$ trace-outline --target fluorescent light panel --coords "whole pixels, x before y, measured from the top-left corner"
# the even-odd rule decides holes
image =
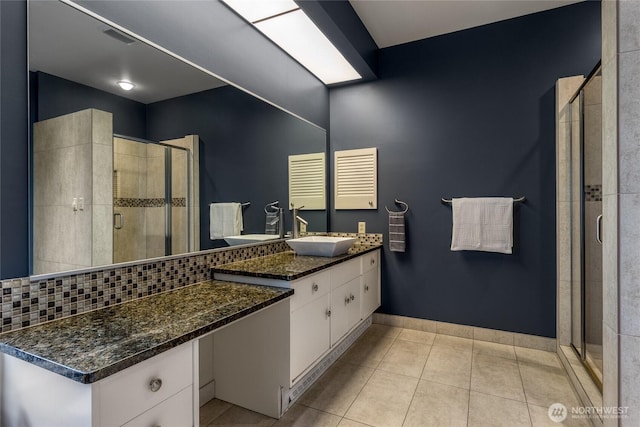
[[[248,0],[222,0],[251,23],[285,51],[317,77],[325,84],[331,84],[353,80],[361,78],[359,74],[305,13],[300,9],[292,11],[291,4],[297,9],[295,2],[287,0],[262,1]],[[272,15],[265,15],[267,9],[271,10]],[[270,9],[265,6],[273,4]]]

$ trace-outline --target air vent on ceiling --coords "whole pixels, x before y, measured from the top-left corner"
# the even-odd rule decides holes
[[[103,33],[119,41],[128,45],[132,44],[136,42],[136,40],[118,31],[111,28],[108,29],[103,31]]]

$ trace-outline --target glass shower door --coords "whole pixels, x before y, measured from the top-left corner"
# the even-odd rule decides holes
[[[571,220],[572,275],[571,279],[572,303],[571,316],[572,320],[571,343],[597,384],[602,387],[603,288],[602,283],[602,126],[601,73],[598,68],[588,79],[571,103],[572,122],[571,133]]]
[[[189,219],[189,151],[182,148],[119,137],[114,137],[114,164],[113,177],[114,209],[113,224],[114,249],[113,258],[114,262],[125,262],[187,252],[190,246]]]

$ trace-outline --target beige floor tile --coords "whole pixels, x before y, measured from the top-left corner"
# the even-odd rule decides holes
[[[490,342],[482,341],[475,340],[473,346],[473,351],[474,355],[483,355],[496,357],[500,357],[509,359],[516,360],[516,354],[513,346],[509,345],[502,344]]]
[[[416,342],[397,339],[392,345],[376,369],[413,377],[420,378],[430,350],[431,346],[427,344]]]
[[[561,363],[556,353],[522,347],[515,347],[515,351],[518,361],[522,363],[533,364],[548,366],[558,368],[562,367]]]
[[[370,334],[366,334],[358,339],[350,349],[339,359],[344,362],[375,368],[376,368],[395,340],[389,337]]]
[[[336,427],[341,419],[340,417],[305,406],[296,404],[287,411],[284,416],[273,425],[273,427]]]
[[[266,416],[240,407],[233,405],[227,410],[208,424],[208,427],[224,427],[239,426],[264,427],[270,427],[277,421],[274,419]]]
[[[558,423],[550,419],[548,413],[549,408],[528,404],[529,410],[533,427],[557,427],[561,426],[574,427],[591,427],[591,423],[585,418],[573,418],[571,414],[571,408],[568,408],[568,416],[562,423]]]
[[[526,397],[529,404],[547,407],[554,403],[562,403],[567,407],[578,406],[578,400],[574,393],[564,369],[560,368],[555,368],[547,366],[523,364],[519,365]]]
[[[472,352],[469,350],[457,350],[456,348],[445,345],[438,346],[434,344],[431,349],[421,379],[436,382],[462,388],[469,389],[470,385]]]
[[[423,380],[419,382],[404,423],[402,427],[440,427],[444,426],[453,427],[466,427],[467,423],[469,396],[469,391],[465,389]]]
[[[426,332],[417,330],[407,329],[403,329],[400,333],[397,338],[399,340],[404,340],[423,343],[426,344],[433,344],[436,334],[431,332]]]
[[[300,398],[299,402],[304,405],[339,416],[343,416],[351,405],[374,372],[372,368],[364,367],[350,364],[338,361],[306,392]]]
[[[474,355],[473,359],[471,375],[471,390],[474,391],[519,401],[526,402],[521,378],[517,361],[498,357],[479,355]]]
[[[453,336],[448,335],[436,334],[436,336],[433,345],[436,346],[445,346],[450,347],[456,350],[463,351],[467,351],[471,353],[473,345],[473,341],[472,339]]]
[[[215,398],[208,402],[204,405],[200,407],[200,425],[205,426],[214,419],[220,416],[224,412],[233,406],[233,405],[227,402]]]
[[[388,427],[401,426],[409,407],[417,385],[418,379],[386,372],[378,370],[374,373],[347,412],[346,418],[374,426]]]
[[[468,427],[530,427],[531,425],[528,409],[526,403],[484,394],[471,391],[470,395],[469,410],[469,418]]]
[[[355,421],[347,419],[348,418],[343,418],[338,425],[338,427],[370,427],[369,425]]]
[[[372,324],[363,334],[364,337],[368,337],[372,336],[390,338],[396,338],[400,334],[403,329],[400,327],[378,324]]]

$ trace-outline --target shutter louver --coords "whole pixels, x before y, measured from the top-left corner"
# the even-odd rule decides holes
[[[377,152],[376,148],[339,151],[335,151],[335,209],[377,209]]]
[[[304,210],[319,210],[326,209],[326,195],[325,153],[310,153],[312,154],[294,155],[289,156],[289,202],[297,206],[304,206]]]

